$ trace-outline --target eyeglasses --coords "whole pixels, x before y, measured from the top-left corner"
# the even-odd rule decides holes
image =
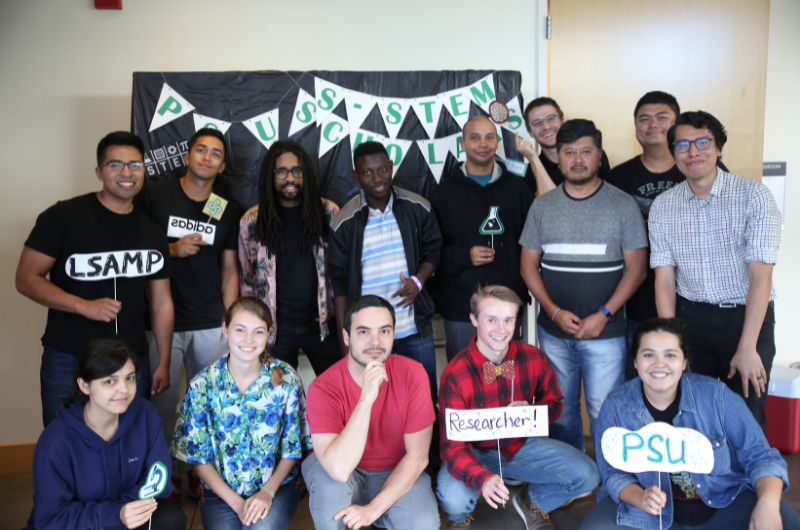
[[[277,180],[285,180],[288,176],[290,171],[295,178],[303,178],[303,169],[299,165],[294,167],[290,168],[283,167],[274,169],[273,171]]]
[[[112,160],[102,165],[106,167],[110,170],[114,172],[121,172],[126,165],[131,172],[142,171],[145,166],[144,162],[136,161],[126,163],[116,160]]]
[[[698,150],[705,150],[711,147],[713,141],[713,137],[704,137],[698,138],[694,140],[680,140],[673,143],[674,148],[676,152],[683,153],[689,151],[691,144],[694,144]]]
[[[548,116],[543,119],[536,120],[528,124],[528,128],[535,129],[539,128],[545,123],[549,125],[554,124],[559,117],[556,113]]]

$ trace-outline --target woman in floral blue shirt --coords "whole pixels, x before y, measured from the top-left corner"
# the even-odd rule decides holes
[[[298,469],[296,465],[303,453],[311,448],[304,390],[299,376],[288,364],[273,359],[266,349],[272,319],[268,307],[258,298],[246,297],[235,301],[226,312],[222,329],[228,341],[230,353],[202,371],[192,380],[183,403],[173,439],[172,454],[179,459],[190,463],[205,485],[201,507],[202,525],[208,530],[237,528],[243,525],[259,530],[286,530],[300,501],[296,483]]]

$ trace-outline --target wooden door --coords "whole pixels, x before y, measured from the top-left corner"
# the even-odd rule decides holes
[[[671,0],[666,2],[651,0],[550,0],[551,29],[549,75],[550,95],[559,103],[567,118],[591,118],[603,133],[604,145],[612,167],[642,153],[634,134],[633,110],[638,99],[649,90],[661,90],[673,94],[678,100],[682,111],[705,110],[719,119],[728,131],[728,142],[723,151],[723,159],[730,171],[760,180],[762,171],[769,15],[769,0]]]

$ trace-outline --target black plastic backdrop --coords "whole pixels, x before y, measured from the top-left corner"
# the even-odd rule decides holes
[[[320,129],[313,124],[287,138],[299,88],[314,96],[314,76],[348,89],[380,97],[418,98],[428,96],[471,85],[493,72],[496,98],[505,102],[520,93],[521,74],[517,71],[466,70],[462,71],[374,72],[324,71],[298,72],[138,72],[133,74],[132,117],[131,131],[144,140],[149,167],[149,181],[186,174],[180,157],[186,148],[186,141],[195,133],[193,113],[231,122],[240,122],[279,107],[279,140],[292,139],[302,144],[317,164],[318,182],[325,196],[341,206],[358,193],[359,188],[352,175],[350,138],[346,137],[318,160]],[[234,123],[226,133],[228,155],[222,185],[229,190],[232,199],[246,209],[256,204],[260,165],[267,150],[242,123]],[[413,143],[400,166],[394,169],[394,184],[428,198],[436,183],[417,145]],[[165,82],[195,107],[193,111],[149,133],[149,127]],[[414,111],[410,109],[398,134],[398,139],[411,140],[428,139]],[[439,138],[460,132],[459,126],[444,108],[434,136]],[[359,128],[388,136],[377,105]],[[513,154],[514,138],[509,131],[503,130],[503,139],[509,155]],[[458,161],[448,153],[442,178],[446,178]],[[346,108],[343,100],[333,112],[346,120]],[[470,102],[470,118],[485,112]]]

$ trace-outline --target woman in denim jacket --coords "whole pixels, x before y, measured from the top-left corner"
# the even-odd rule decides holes
[[[793,509],[780,495],[788,488],[787,466],[777,450],[770,448],[762,431],[746,407],[744,401],[718,380],[686,372],[689,362],[684,347],[686,340],[683,324],[675,319],[649,319],[639,326],[633,337],[634,364],[639,376],[609,394],[598,416],[595,439],[596,457],[605,487],[598,494],[599,503],[584,520],[580,530],[600,530],[624,527],[660,529],[659,510],[664,528],[723,529],[800,529],[800,523]],[[619,427],[635,432],[655,420],[701,432],[710,442],[714,452],[714,466],[711,474],[681,473],[661,473],[660,483],[665,491],[660,490],[657,472],[628,473],[613,467],[603,457],[601,446],[602,435],[609,427]]]

